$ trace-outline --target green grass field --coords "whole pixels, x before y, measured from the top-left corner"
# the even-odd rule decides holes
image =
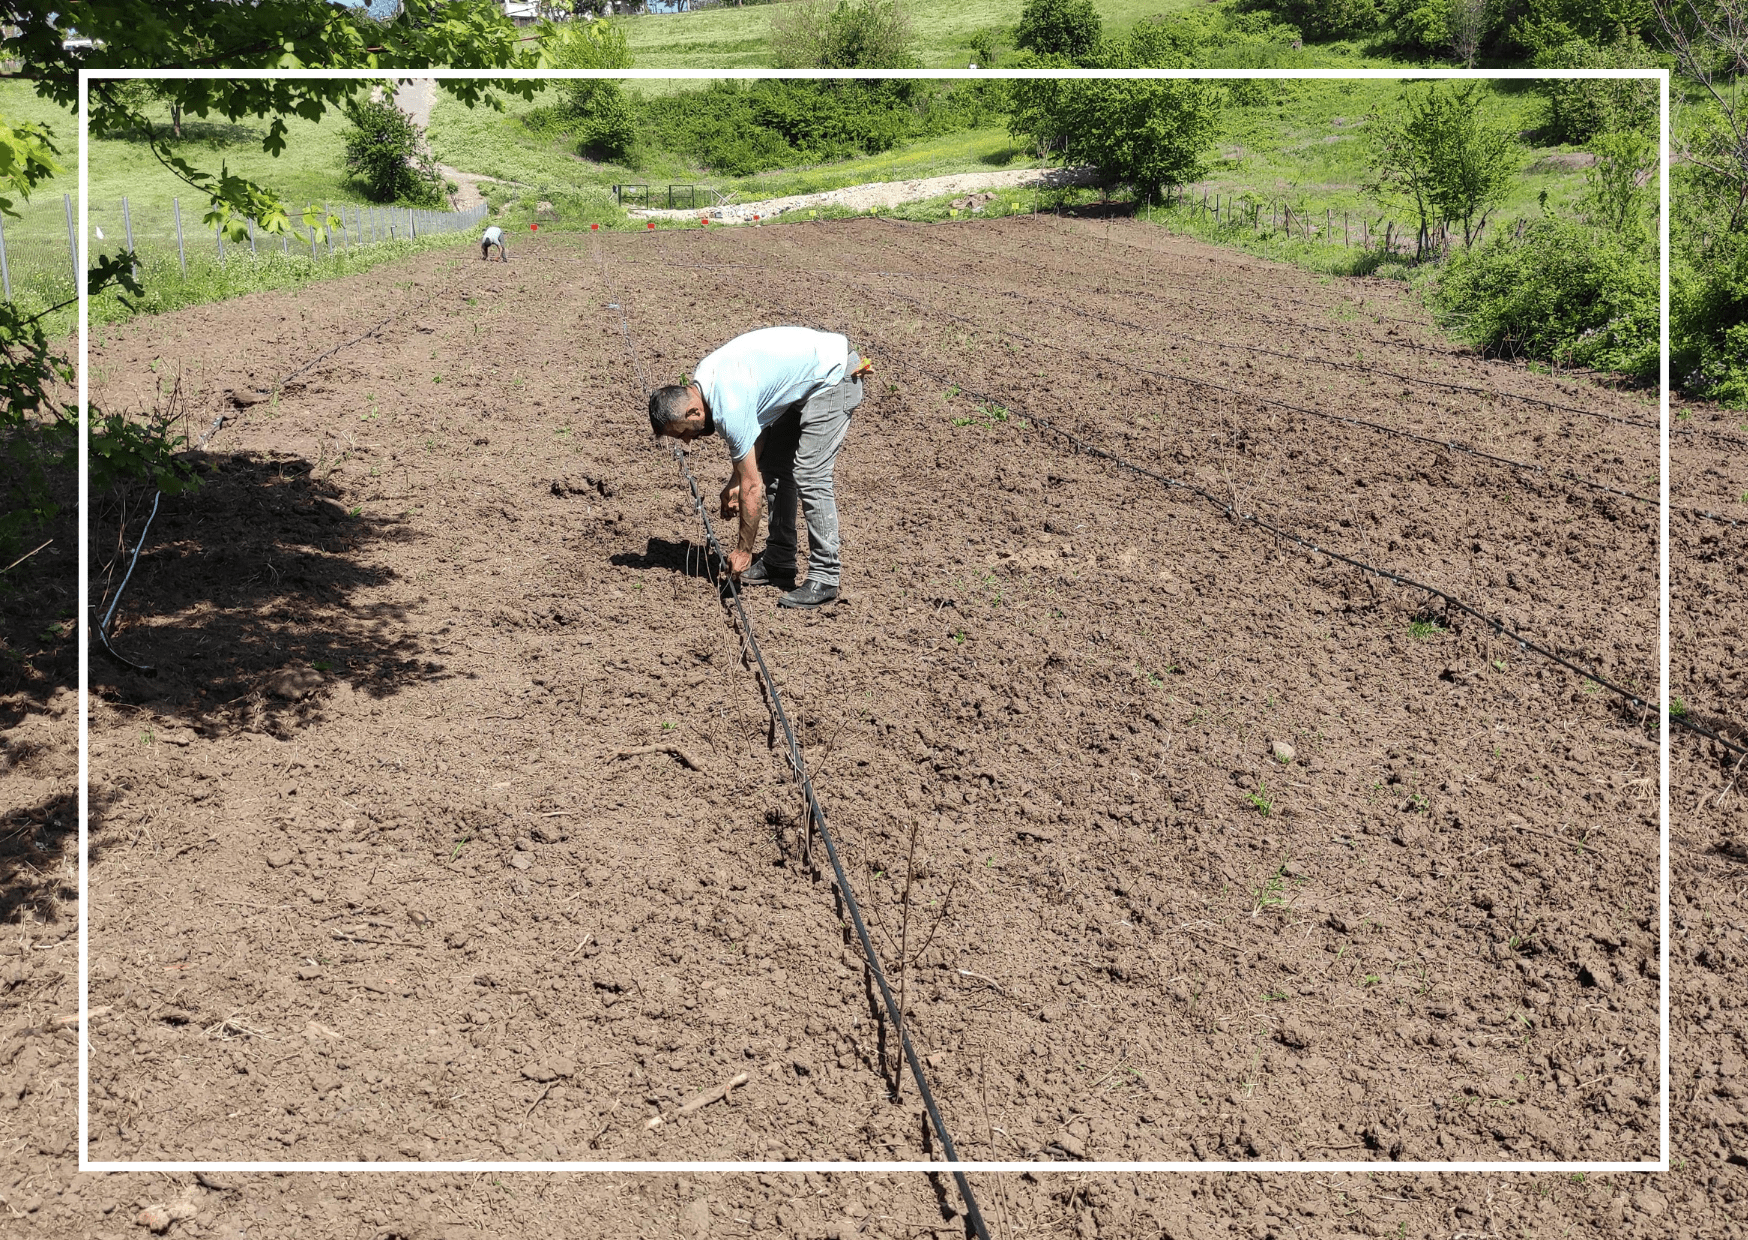
[[[1374,109],[1389,109],[1409,84],[1394,81],[1293,81],[1272,106],[1227,109],[1206,186],[1209,192],[1285,199],[1297,210],[1382,214],[1381,208],[1361,190],[1368,174],[1363,136],[1365,116]],[[1490,82],[1486,107],[1491,119],[1526,138],[1521,152],[1522,168],[1497,216],[1502,222],[1539,214],[1539,195],[1546,189],[1551,207],[1568,209],[1585,187],[1582,158],[1573,148],[1536,144],[1533,134],[1540,119],[1541,103],[1528,88],[1515,82]]]
[[[778,6],[764,4],[739,8],[726,7],[681,14],[637,15],[615,19],[621,24],[638,67],[703,69],[773,65],[768,46],[769,24]],[[972,37],[982,30],[1004,30],[1007,35],[1005,54],[1011,56],[1011,34],[1021,15],[1024,0],[967,0],[959,4],[912,5],[916,54],[925,68],[965,68],[971,61]],[[1124,31],[1143,18],[1199,8],[1197,0],[1094,0],[1106,33]],[[1337,42],[1305,48],[1300,57],[1306,65],[1383,65],[1391,62],[1369,54],[1358,42]]]
[[[64,172],[39,184],[28,201],[14,200],[20,217],[3,220],[8,275],[15,302],[32,314],[74,295],[73,267],[70,254],[65,195],[70,197],[76,219],[78,190],[78,131],[76,115],[40,99],[27,81],[0,80],[0,114],[15,123],[40,123],[49,126]]]

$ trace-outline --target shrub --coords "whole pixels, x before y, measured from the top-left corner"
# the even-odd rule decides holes
[[[1536,79],[1534,89],[1544,100],[1543,126],[1549,138],[1560,143],[1583,144],[1599,134],[1655,126],[1658,121],[1659,92],[1656,80]],[[1576,37],[1540,49],[1533,55],[1536,68],[1582,69],[1642,67],[1651,63],[1651,52],[1634,38],[1606,48]]]
[[[578,152],[593,159],[627,161],[636,139],[635,116],[619,82],[608,79],[576,79],[563,82],[561,102],[535,125],[542,129],[559,128],[574,140]],[[606,20],[567,23],[562,27],[547,23],[540,28],[542,56],[552,67],[570,69],[620,69],[632,67],[633,60],[620,27]]]
[[[1015,46],[1041,55],[1066,57],[1075,62],[1083,62],[1093,57],[1101,42],[1102,24],[1091,0],[1027,0],[1015,33]]]
[[[1503,232],[1470,250],[1454,253],[1433,288],[1433,308],[1464,336],[1494,355],[1538,358],[1622,373],[1647,383],[1657,380],[1659,353],[1658,274],[1657,250],[1648,243],[1576,222],[1547,217],[1530,224],[1519,239]]]
[[[925,82],[900,79],[846,80],[767,80],[715,82],[705,89],[652,98],[642,103],[641,126],[654,145],[691,156],[718,175],[740,176],[798,163],[816,163],[885,151],[912,137],[953,131],[987,123],[1004,108],[1005,83],[971,82],[944,90]]]
[[[360,186],[367,197],[376,202],[398,202],[416,206],[442,206],[442,180],[412,118],[389,102],[357,97],[345,107],[351,127],[343,136],[346,171]]]
[[[1215,140],[1223,92],[1218,82],[1199,80],[1122,79],[1102,80],[1031,80],[1013,81],[1010,132],[1043,148],[1048,147],[1064,162],[1095,164],[1108,183],[1128,183],[1142,196],[1154,196],[1163,185],[1197,181],[1205,171],[1204,161]]]
[[[1696,397],[1710,399],[1737,408],[1748,407],[1748,235],[1728,231],[1687,252],[1677,251],[1671,274],[1671,383]]]
[[[1370,33],[1380,26],[1382,19],[1375,0],[1285,0],[1276,6],[1278,12],[1287,20],[1303,31],[1305,37],[1315,39],[1339,39]]]
[[[911,51],[913,33],[910,17],[901,0],[800,0],[783,6],[771,22],[770,43],[778,68],[869,69],[916,68],[919,63]]]

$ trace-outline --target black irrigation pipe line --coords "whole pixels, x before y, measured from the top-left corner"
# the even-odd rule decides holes
[[[1362,419],[1343,416],[1172,372],[1155,369],[1072,345],[1064,345],[1003,327],[993,327],[966,316],[928,305],[919,298],[884,288],[881,293],[982,329],[1050,348],[1067,349],[1143,373],[1225,393],[1299,413],[1401,437],[1464,454],[1526,472],[1540,473],[1643,504],[1657,506],[1658,500],[1606,485],[1569,471],[1559,471],[1526,463],[1468,446],[1456,440],[1441,440]],[[994,290],[919,273],[874,271],[865,274],[878,277],[920,278],[982,293],[1021,298],[1024,294]],[[1176,333],[1163,332],[1201,344],[1248,349],[1296,361],[1312,361],[1371,374],[1393,374],[1347,363],[1331,363],[1244,345],[1225,346]],[[1071,312],[1135,330],[1155,330],[1133,322],[1052,302]],[[810,275],[843,274],[800,268],[775,268]],[[1714,520],[1729,520],[1695,508],[1694,514]],[[1485,391],[1450,385],[1464,391]],[[723,266],[760,266],[751,264],[727,264]],[[654,264],[675,269],[678,264]]]
[[[773,264],[745,263],[697,263],[686,265],[692,270],[741,269],[838,276],[865,274],[937,280],[943,279],[925,272],[883,271],[863,273],[841,270],[814,269]],[[1469,358],[1484,362],[1471,353],[1439,348],[1412,340],[1383,338],[1367,335],[1359,338],[1373,345],[1429,353],[1440,357]],[[1344,329],[1249,313],[1248,318],[1255,322],[1313,333],[1341,334]],[[977,286],[965,284],[960,286],[1018,299],[1043,300],[1026,294],[1009,290],[983,290]],[[1192,301],[1163,303],[1170,308],[1204,310],[1204,306]],[[651,260],[626,260],[627,264],[674,267],[679,265]],[[1098,317],[1096,313],[1071,306],[1064,307],[1075,313]],[[1150,294],[1156,302],[1160,300],[1156,294]]]
[[[1075,346],[1059,344],[1005,328],[990,326],[954,312],[930,306],[905,294],[883,290],[888,296],[912,302],[930,312],[952,318],[983,330],[1014,337],[1030,344],[1060,349],[1071,348],[1088,356],[1141,373],[1218,391],[1267,405],[1400,437],[1465,454],[1526,472],[1541,473],[1636,502],[1656,506],[1658,500],[1596,482],[1570,471],[1558,471],[1536,466],[1467,446],[1456,440],[1441,440],[1362,419],[1339,415],[1173,372],[1158,370]]]
[[[155,666],[136,663],[120,655],[112,646],[109,633],[115,613],[144,545],[153,519],[157,513],[162,494],[160,489],[154,495],[152,508],[132,553],[127,571],[96,631],[105,652],[118,663],[148,676],[157,675]],[[442,289],[434,289],[422,302],[399,310],[357,336],[336,345],[304,363],[274,382],[271,395],[277,396],[292,379],[308,371],[331,356],[376,334],[395,320],[424,307],[437,298]],[[219,414],[207,431],[191,447],[191,451],[200,451],[227,421],[226,415]]]
[[[808,812],[807,841],[816,830],[826,850],[835,878],[835,888],[848,914],[892,1025],[947,1163],[960,1161],[912,1042],[849,881],[792,726],[785,712],[773,673],[764,658],[737,582],[730,574],[723,579],[740,629],[743,665],[753,664],[774,720],[785,737],[788,760],[801,787]],[[672,452],[691,494],[693,507],[702,522],[708,551],[716,554],[719,563],[727,563],[727,555],[717,537],[684,447],[676,445]],[[652,389],[633,345],[623,295],[613,291],[598,248],[595,256],[614,309],[619,313],[624,345],[646,396]],[[966,1216],[979,1240],[989,1240],[989,1232],[963,1170],[951,1172],[966,1209]]]
[[[1659,422],[1627,416],[1618,416],[1521,395],[1490,389],[1417,378],[1396,372],[1364,368],[1366,372],[1467,393],[1492,396],[1602,420],[1641,426],[1652,429],[1660,429]],[[1125,289],[1123,293],[1156,299],[1150,290]],[[1332,308],[1313,302],[1305,302],[1283,298],[1291,304],[1299,304],[1326,310]],[[1425,327],[1429,325],[1406,319],[1390,319],[1386,316],[1373,317]],[[1021,259],[1033,266],[1047,269],[1044,264]],[[1159,253],[1146,247],[1131,246],[1130,248],[1148,249],[1152,253]],[[1322,363],[1340,366],[1345,363]],[[1296,357],[1292,360],[1309,360]],[[1230,346],[1244,348],[1253,346]],[[930,225],[916,225],[924,228]]]
[[[1447,616],[1453,608],[1482,622],[1497,636],[1505,636],[1516,642],[1521,650],[1535,653],[1620,696],[1629,704],[1643,709],[1648,705],[1643,698],[1512,629],[1440,589],[1391,570],[1382,569],[1316,544],[1251,513],[1244,513],[1198,485],[1167,476],[1111,453],[1042,417],[1022,411],[991,396],[960,385],[963,392],[1020,413],[1028,422],[1069,441],[1075,449],[1171,488],[1187,491],[1218,507],[1230,520],[1250,524],[1274,536],[1372,575],[1435,596],[1444,603]],[[1748,756],[1748,748],[1733,742],[1682,714],[1668,711],[1670,720],[1736,753]],[[938,381],[952,382],[927,370],[922,371]]]
[[[957,384],[963,393],[1019,414],[1029,426],[1035,426],[1068,442],[1075,450],[1105,461],[1116,467],[1155,481],[1169,489],[1185,491],[1214,505],[1230,520],[1257,527],[1272,536],[1349,565],[1364,573],[1432,595],[1444,602],[1447,615],[1453,608],[1483,623],[1493,634],[1510,638],[1522,650],[1534,652],[1620,696],[1631,705],[1643,709],[1649,704],[1636,693],[1617,685],[1593,670],[1572,662],[1563,655],[1518,632],[1453,596],[1448,590],[1420,582],[1400,572],[1377,567],[1311,541],[1252,513],[1246,513],[1195,483],[1171,477],[1117,455],[1056,424],[1052,419],[1030,413],[987,393]],[[939,382],[955,382],[912,362],[903,363]]]

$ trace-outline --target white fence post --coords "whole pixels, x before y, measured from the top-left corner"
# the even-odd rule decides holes
[[[73,278],[73,285],[76,295],[81,283],[81,274],[79,264],[79,251],[70,194],[63,193],[70,250],[70,266]]]
[[[124,229],[128,247],[130,253],[135,253],[135,248],[131,225],[130,207],[128,199],[125,195],[122,199],[122,208],[124,220]],[[136,260],[130,265],[133,276],[138,279],[138,265]]]
[[[186,281],[186,260],[182,226],[178,196],[173,201],[174,216],[182,278]]]

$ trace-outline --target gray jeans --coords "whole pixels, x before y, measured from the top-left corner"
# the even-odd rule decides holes
[[[759,471],[769,494],[769,527],[763,560],[770,574],[781,579],[790,575],[797,565],[797,506],[805,516],[809,548],[808,579],[816,584],[837,586],[840,582],[839,529],[833,474],[836,456],[845,439],[851,414],[864,398],[863,381],[847,379],[792,406],[762,434],[758,456]]]

